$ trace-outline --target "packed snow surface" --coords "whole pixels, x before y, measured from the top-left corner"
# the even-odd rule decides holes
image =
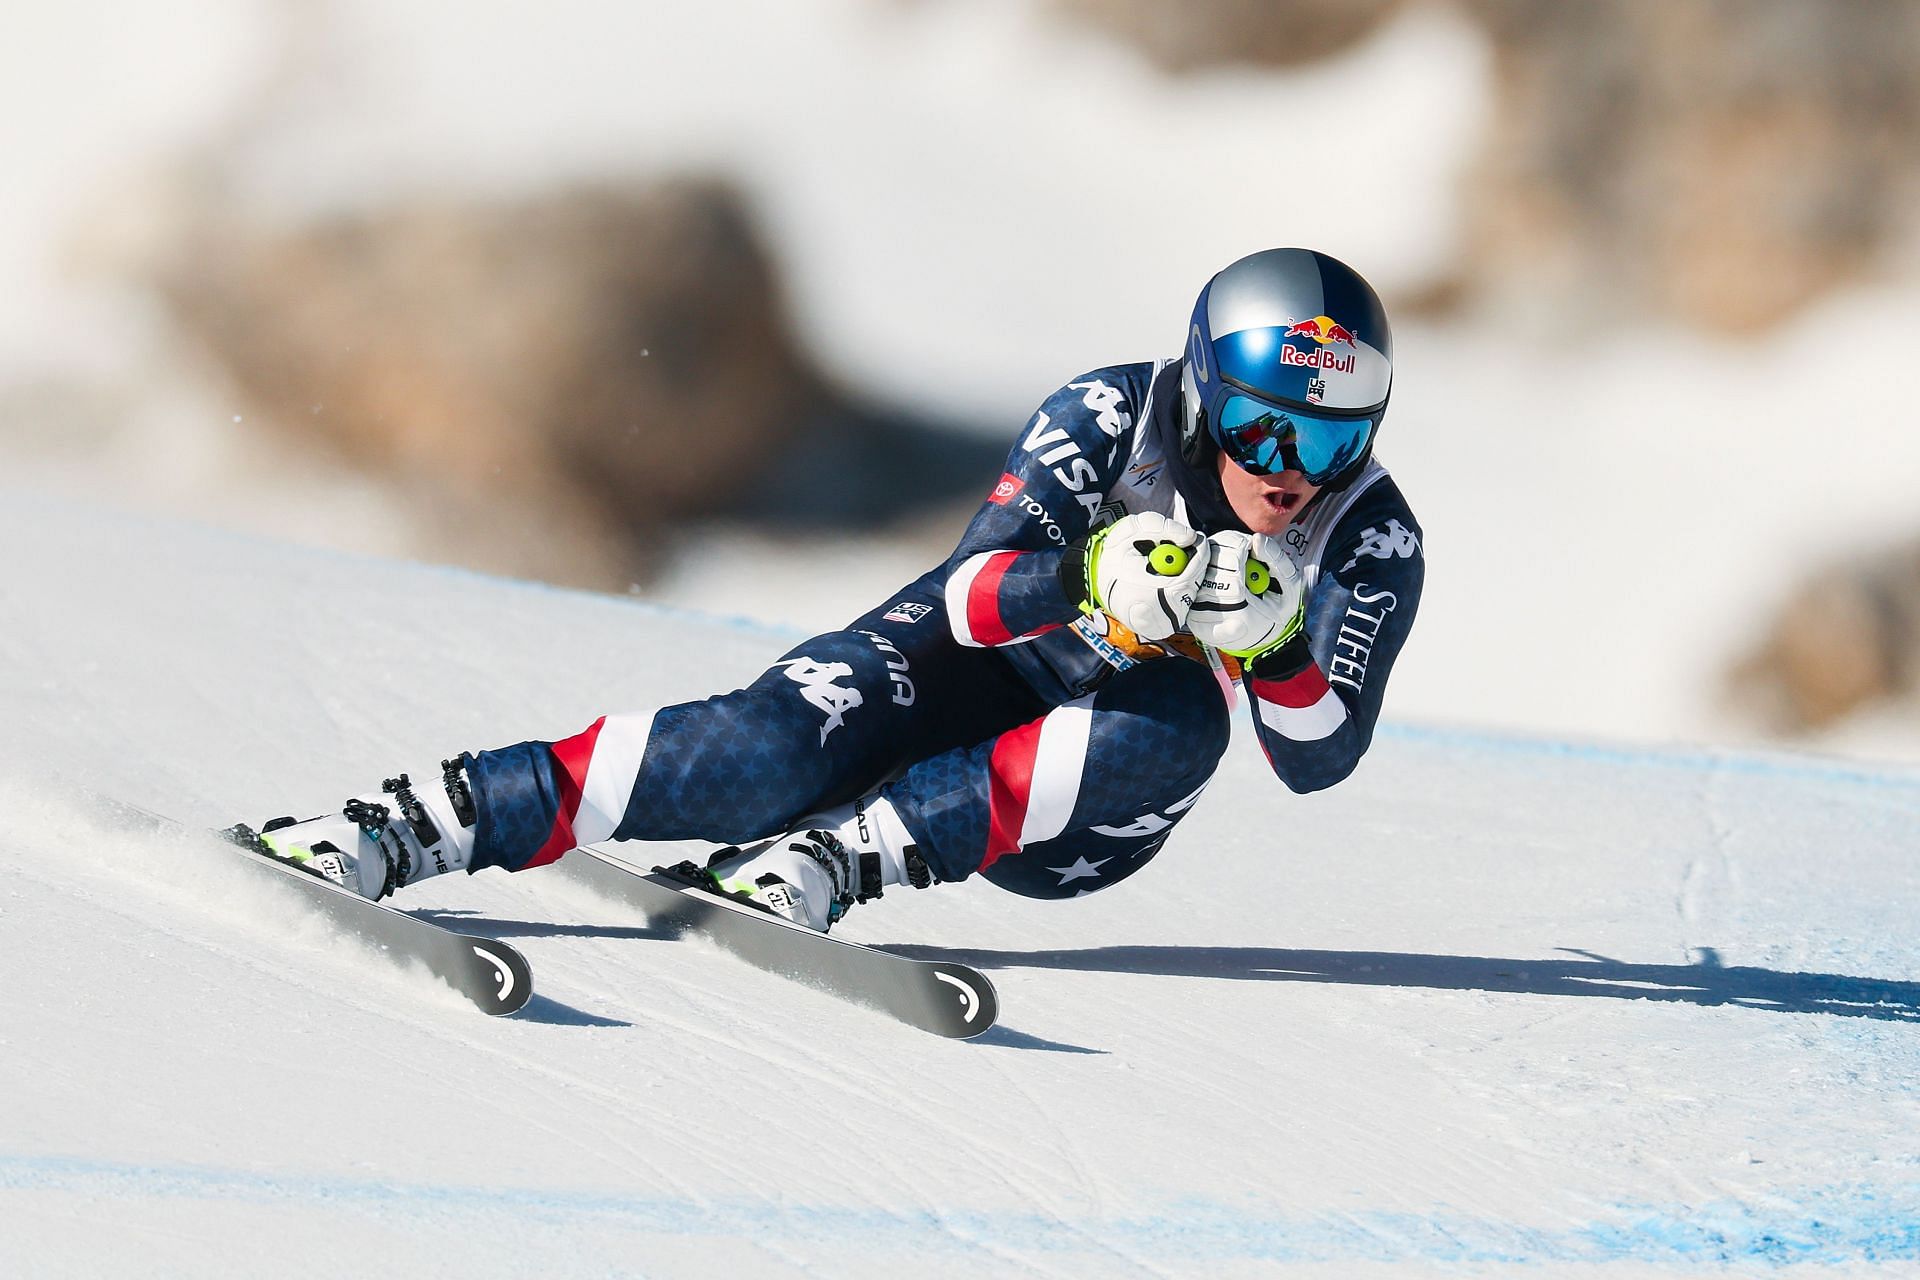
[[[236,869],[229,850],[103,831],[54,775],[205,825],[320,809],[394,771],[743,683],[797,636],[620,601],[280,545],[0,491],[0,705],[10,729],[0,750],[0,1275],[510,1274],[1043,1276],[1754,1273],[1920,1261],[1920,970],[1912,939],[1919,772],[1785,757],[1540,742],[1391,722],[1353,780],[1313,798],[1286,793],[1245,738],[1156,864],[1109,894],[1036,904],[974,882],[892,894],[847,919],[846,936],[982,965],[1001,989],[1003,1025],[978,1042],[944,1042],[750,968],[702,943],[666,941],[554,869],[434,880],[397,905],[522,947],[539,993],[520,1016],[491,1021],[430,979],[401,971]]]

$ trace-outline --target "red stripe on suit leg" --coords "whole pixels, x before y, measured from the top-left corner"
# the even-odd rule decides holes
[[[547,840],[526,866],[533,867],[549,864],[576,846],[573,829],[573,821],[578,812],[585,781],[597,739],[606,720],[603,716],[580,735],[551,744],[550,751],[559,768],[555,779],[560,795],[554,826]]]
[[[1018,851],[1031,793],[1033,771],[1043,720],[1036,720],[1002,734],[996,740],[989,759],[989,829],[986,853],[980,869],[984,870],[1005,854]]]

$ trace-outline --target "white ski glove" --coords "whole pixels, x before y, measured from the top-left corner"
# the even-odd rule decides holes
[[[1083,546],[1082,597],[1089,606],[1103,610],[1144,640],[1164,640],[1182,628],[1208,565],[1210,553],[1209,542],[1196,531],[1163,515],[1149,512],[1128,516],[1093,534]],[[1075,563],[1071,556],[1063,569]]]
[[[1306,596],[1303,576],[1278,540],[1267,536],[1228,531],[1210,536],[1210,566],[1186,621],[1192,636],[1220,651],[1247,661],[1274,652],[1302,631]]]

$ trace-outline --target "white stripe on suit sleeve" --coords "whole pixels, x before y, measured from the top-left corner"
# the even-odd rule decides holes
[[[582,789],[581,805],[573,823],[575,842],[582,845],[609,840],[623,818],[642,765],[654,717],[650,715],[607,715],[596,740]]]
[[[1303,708],[1292,708],[1257,697],[1260,718],[1263,724],[1291,741],[1316,741],[1332,735],[1346,723],[1347,715],[1345,705],[1330,687],[1315,703]]]

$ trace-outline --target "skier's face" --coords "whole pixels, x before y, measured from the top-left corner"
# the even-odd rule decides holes
[[[1256,475],[1245,470],[1232,461],[1224,451],[1217,451],[1217,465],[1223,489],[1233,512],[1251,532],[1272,536],[1280,534],[1321,488],[1307,481],[1301,472],[1291,470],[1269,475]]]

